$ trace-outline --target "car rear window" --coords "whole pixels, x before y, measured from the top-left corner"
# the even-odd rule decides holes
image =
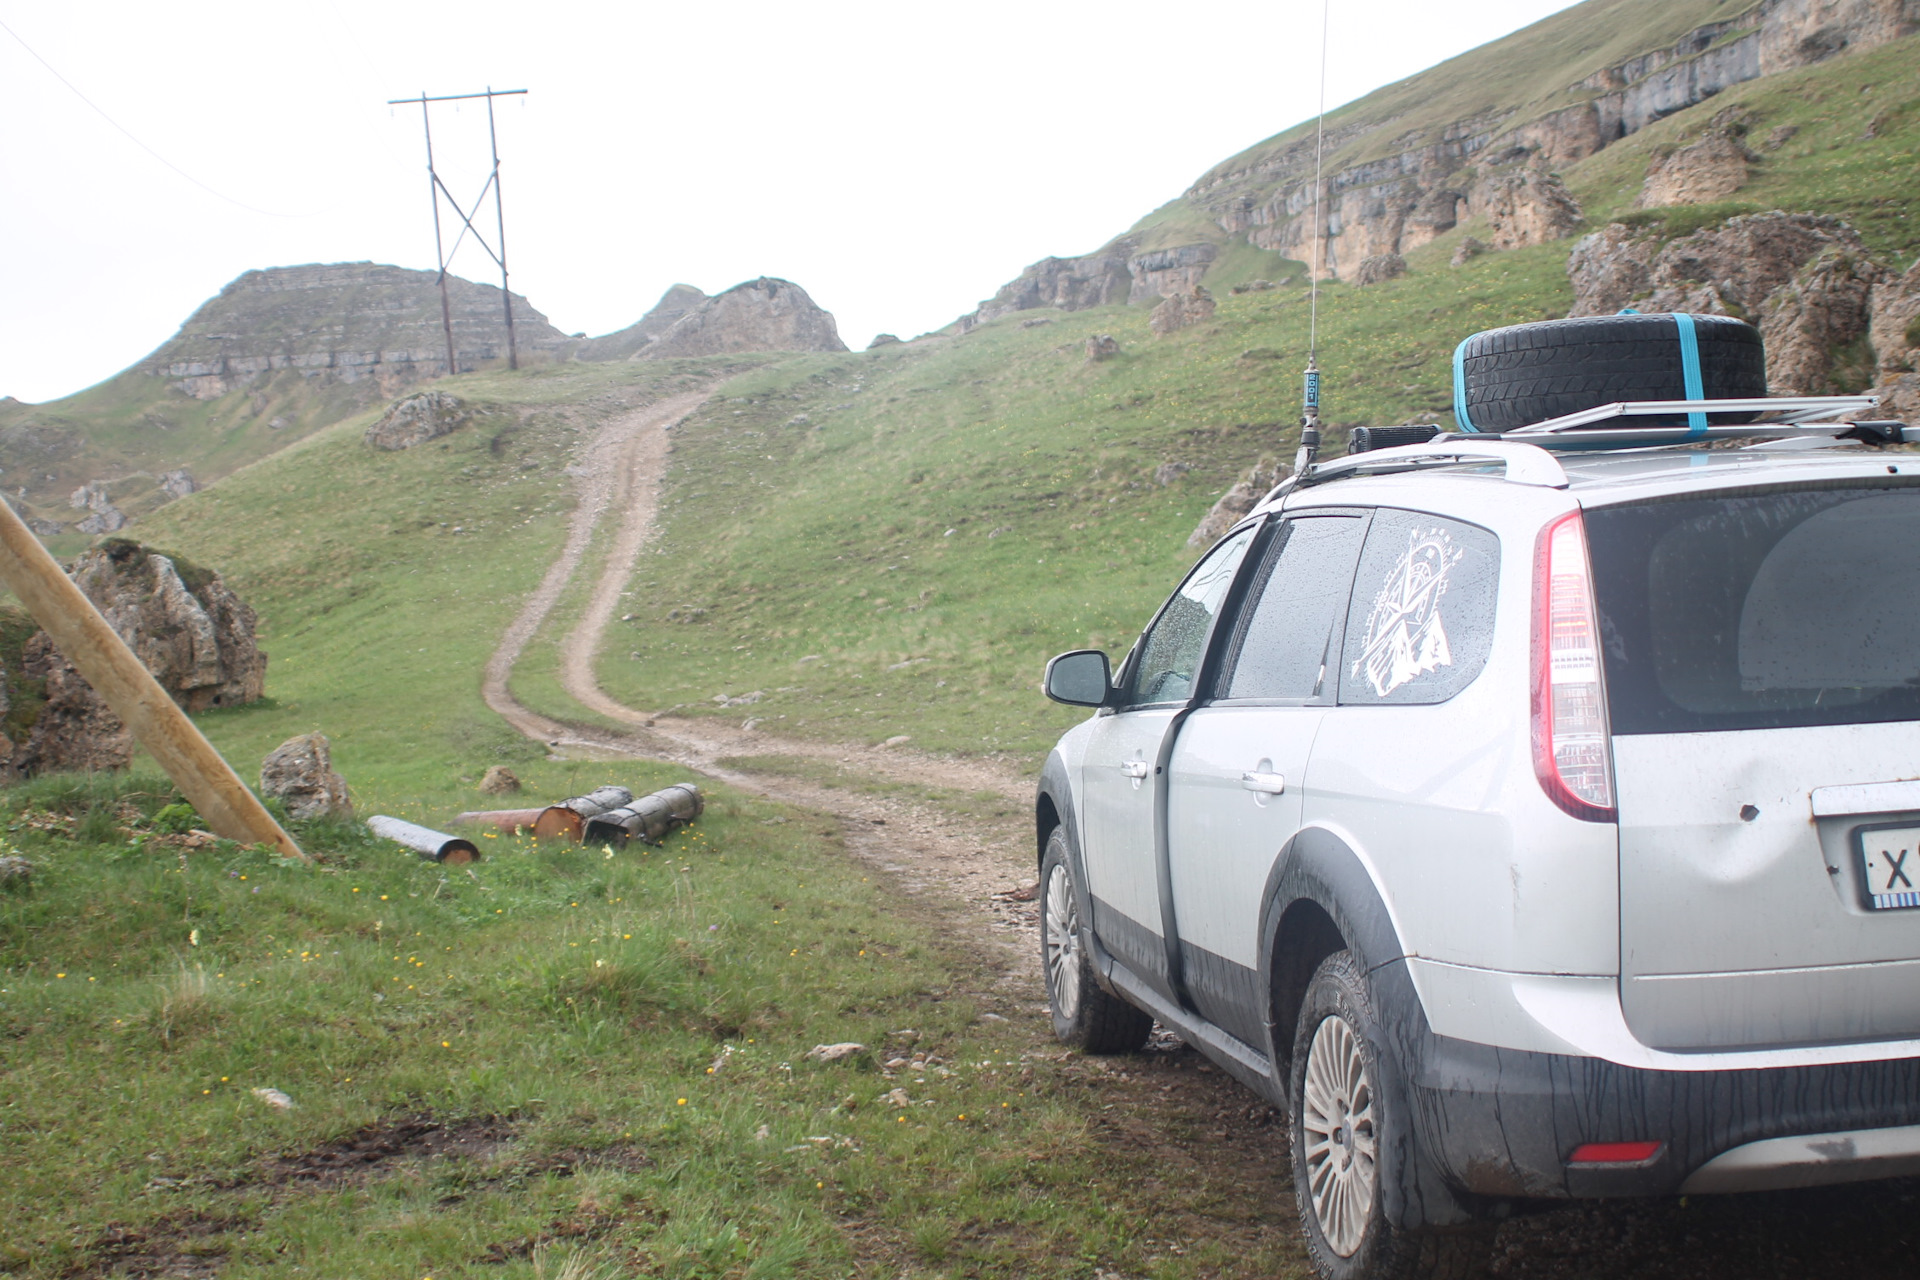
[[[1617,735],[1881,722],[1920,718],[1920,486],[1849,484],[1732,493],[1598,508],[1585,513],[1601,624],[1611,725]]]

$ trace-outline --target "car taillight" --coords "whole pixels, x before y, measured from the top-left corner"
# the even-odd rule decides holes
[[[1575,1148],[1568,1157],[1568,1164],[1607,1164],[1624,1165],[1643,1164],[1651,1161],[1659,1154],[1664,1143],[1657,1141],[1633,1141],[1631,1142],[1595,1143],[1583,1144]]]
[[[1577,511],[1556,520],[1541,533],[1535,561],[1533,655],[1532,736],[1536,774],[1549,797],[1569,814],[1588,821],[1613,822],[1616,818],[1611,780],[1609,734],[1603,684],[1601,648],[1583,520]]]

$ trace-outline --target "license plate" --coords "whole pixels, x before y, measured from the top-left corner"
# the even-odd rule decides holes
[[[1882,910],[1920,907],[1920,826],[1861,827],[1857,834],[1862,861],[1866,902],[1869,909]]]

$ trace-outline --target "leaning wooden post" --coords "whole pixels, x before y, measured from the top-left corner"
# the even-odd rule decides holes
[[[245,785],[7,503],[0,501],[0,579],[21,601],[54,642],[154,758],[216,835],[243,843],[272,845],[285,855],[306,860],[306,856]]]

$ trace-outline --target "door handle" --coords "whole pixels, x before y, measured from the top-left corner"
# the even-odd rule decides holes
[[[1143,760],[1122,761],[1119,767],[1125,776],[1137,780],[1146,778],[1150,770],[1148,763]]]
[[[1275,772],[1258,772],[1250,771],[1242,773],[1241,784],[1244,789],[1252,792],[1279,795],[1285,791],[1285,780],[1282,774]]]

